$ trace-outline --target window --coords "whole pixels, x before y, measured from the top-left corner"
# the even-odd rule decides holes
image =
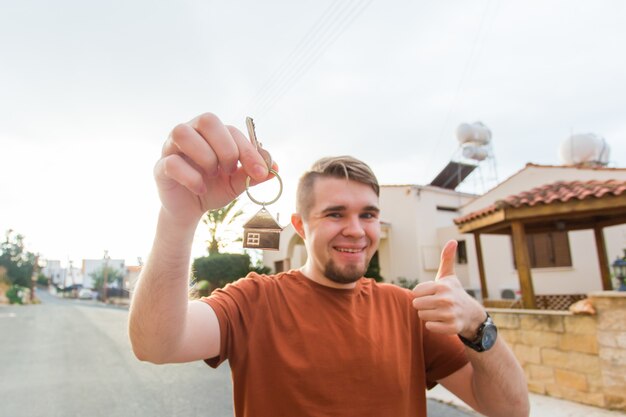
[[[456,262],[459,264],[467,264],[468,262],[467,257],[467,253],[466,244],[465,240],[459,240],[458,242],[456,254]]]
[[[251,246],[259,246],[260,242],[260,233],[257,233],[249,232],[247,238],[247,244]]]
[[[566,231],[558,231],[560,232],[537,233],[527,234],[527,246],[530,260],[531,268],[544,268],[572,266],[571,258],[568,235]]]
[[[457,212],[460,210],[456,207],[445,206],[441,206],[437,205],[436,208],[437,210],[442,211]]]

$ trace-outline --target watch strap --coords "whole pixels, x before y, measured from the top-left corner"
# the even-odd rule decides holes
[[[467,346],[474,350],[478,352],[483,352],[487,350],[483,345],[482,340],[483,342],[483,336],[484,330],[487,325],[494,326],[493,322],[490,315],[486,313],[487,316],[485,320],[478,328],[474,340],[470,340],[458,334],[459,339]]]

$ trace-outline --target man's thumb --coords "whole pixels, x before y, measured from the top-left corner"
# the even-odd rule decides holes
[[[446,276],[455,275],[455,271],[454,267],[455,263],[455,257],[457,245],[457,241],[453,240],[449,240],[446,244],[443,249],[441,255],[440,263],[436,279],[442,278]]]

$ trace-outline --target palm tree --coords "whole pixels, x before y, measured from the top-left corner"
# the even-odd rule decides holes
[[[236,219],[244,213],[241,209],[234,209],[238,202],[238,197],[223,208],[209,211],[203,216],[202,220],[208,227],[210,235],[210,238],[207,242],[209,255],[215,254],[219,253],[221,247],[225,246],[227,240],[234,241],[230,239],[226,239],[224,235],[229,226],[231,226]]]

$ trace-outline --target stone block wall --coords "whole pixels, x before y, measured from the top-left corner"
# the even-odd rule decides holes
[[[596,309],[597,315],[574,315],[569,312],[559,311],[503,309],[488,309],[498,327],[500,336],[509,344],[525,371],[529,389],[532,392],[606,408],[626,410],[626,293],[610,292],[590,293],[589,298]]]

